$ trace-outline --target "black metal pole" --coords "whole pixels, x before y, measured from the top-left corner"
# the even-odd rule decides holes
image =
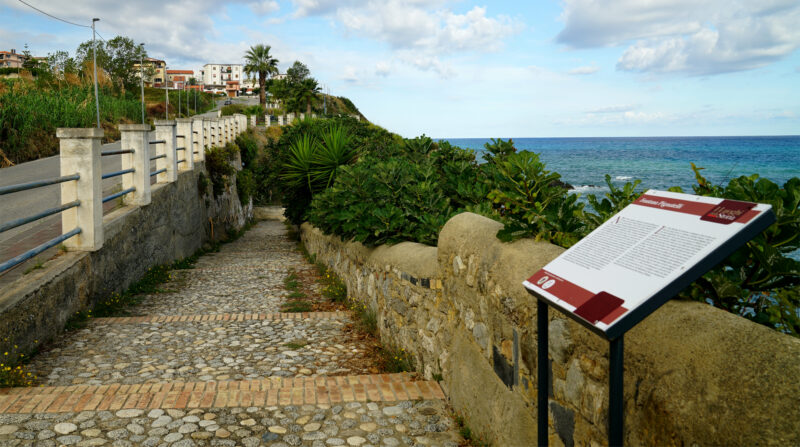
[[[610,341],[609,370],[609,396],[608,439],[610,447],[623,447],[623,437],[624,423],[623,419],[624,411],[623,386],[624,368],[624,344],[623,335]]]
[[[547,447],[549,443],[549,439],[548,435],[549,429],[548,418],[549,412],[548,405],[549,389],[548,385],[549,379],[549,369],[548,346],[549,335],[548,306],[543,300],[537,300],[537,334],[538,338],[537,343],[538,354],[537,369],[537,395],[538,447]]]

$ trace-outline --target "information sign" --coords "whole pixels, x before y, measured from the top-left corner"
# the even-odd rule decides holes
[[[626,332],[775,221],[775,217],[769,205],[653,190],[649,191],[522,283],[538,300],[537,312],[538,368],[538,439],[540,447],[548,445],[548,306],[554,306],[578,322],[610,341],[608,432],[609,446],[623,445],[623,337]]]
[[[649,190],[638,199],[525,281],[525,287],[594,331],[611,340],[627,331],[740,246],[770,225],[774,220],[770,205],[742,202],[663,191]]]

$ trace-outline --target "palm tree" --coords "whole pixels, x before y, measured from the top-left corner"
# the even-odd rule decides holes
[[[252,47],[246,52],[245,57],[246,64],[244,67],[244,71],[249,74],[258,74],[259,85],[260,87],[259,96],[262,107],[266,107],[266,83],[268,75],[274,74],[278,72],[277,65],[279,61],[269,54],[271,49],[269,45],[258,44]]]
[[[300,104],[305,103],[307,108],[306,113],[309,117],[311,114],[312,103],[317,99],[317,95],[321,90],[316,80],[312,78],[308,78],[301,81],[297,86],[296,99]]]

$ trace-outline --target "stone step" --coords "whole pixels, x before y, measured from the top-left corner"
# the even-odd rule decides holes
[[[355,402],[388,402],[445,399],[444,394],[436,381],[415,381],[408,373],[390,374],[305,378],[271,378],[256,380],[211,382],[171,382],[124,385],[119,383],[97,386],[77,385],[52,387],[0,389],[0,414],[27,413],[68,413],[84,411],[115,411],[129,409],[182,409],[236,407],[258,407],[278,405],[310,405]]]

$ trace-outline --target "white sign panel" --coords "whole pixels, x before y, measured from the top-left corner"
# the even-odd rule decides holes
[[[649,190],[638,199],[525,281],[524,286],[553,305],[576,316],[595,330],[606,334],[612,331],[618,335],[625,332],[671,297],[664,298],[661,292],[682,281],[681,289],[715,265],[730,253],[774,221],[770,205],[759,204],[661,191]],[[633,314],[638,316],[617,329],[612,329]],[[714,262],[699,271],[697,264]],[[651,300],[658,302],[637,311]],[[731,247],[731,241],[748,236]]]

